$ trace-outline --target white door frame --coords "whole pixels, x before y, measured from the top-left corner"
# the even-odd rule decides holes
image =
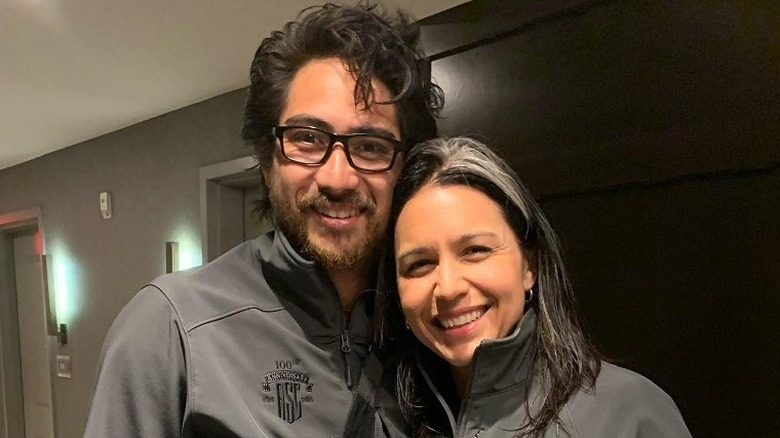
[[[250,156],[199,168],[200,207],[202,254],[202,260],[204,264],[220,255],[243,240],[243,192],[246,187],[260,187],[260,173],[257,167],[257,162],[254,157]]]
[[[29,209],[0,214],[0,358],[0,429],[0,438],[9,438],[24,436],[24,408],[22,396],[22,382],[17,310],[13,263],[12,239],[15,234],[29,232],[38,232],[42,246],[42,253],[46,255],[44,232],[42,224],[42,211],[39,206]],[[49,347],[48,356],[52,403],[52,422],[56,418],[54,402],[55,396],[55,374],[52,366],[54,350]],[[45,285],[44,290],[48,294],[43,298],[47,306],[52,303],[53,297],[49,296],[51,289]],[[57,345],[50,338],[48,345]],[[42,278],[48,278],[47,273],[42,273]],[[50,307],[47,312],[51,312]]]

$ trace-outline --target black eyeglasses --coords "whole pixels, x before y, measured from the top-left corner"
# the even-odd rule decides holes
[[[394,139],[376,135],[359,133],[339,135],[316,127],[287,125],[272,127],[273,134],[279,141],[282,154],[285,158],[296,163],[307,165],[319,165],[325,163],[331,154],[335,143],[339,142],[343,145],[346,157],[350,165],[357,170],[372,172],[381,172],[392,168],[397,154],[402,148],[402,143]]]

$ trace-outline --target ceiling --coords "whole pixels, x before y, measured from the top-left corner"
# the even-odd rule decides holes
[[[54,151],[248,85],[248,66],[261,39],[293,18],[302,8],[316,3],[311,0],[164,0],[102,0],[1,0],[0,5],[0,170]],[[384,5],[403,8],[419,19],[464,2],[466,0],[388,0]]]

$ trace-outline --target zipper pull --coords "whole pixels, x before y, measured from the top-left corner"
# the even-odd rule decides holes
[[[341,348],[345,363],[346,381],[347,385],[350,390],[352,389],[352,375],[348,356],[352,349],[349,338],[349,334],[348,329],[345,328],[341,334]]]
[[[348,329],[344,329],[341,334],[341,349],[344,354],[349,354],[352,350],[351,345],[349,339],[349,334]]]

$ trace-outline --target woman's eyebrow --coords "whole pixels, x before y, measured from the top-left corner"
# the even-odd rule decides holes
[[[426,253],[428,250],[428,248],[422,246],[418,246],[399,254],[398,253],[396,258],[398,262],[402,261],[407,258],[420,255]]]
[[[499,237],[496,233],[488,231],[478,231],[480,232],[468,233],[463,235],[455,242],[460,243],[466,243],[471,240],[480,237]]]
[[[455,240],[454,244],[457,245],[467,243],[472,240],[479,237],[485,237],[496,238],[499,236],[493,232],[485,231],[483,232],[467,233]],[[408,250],[397,253],[396,257],[397,261],[400,261],[411,256],[417,256],[428,252],[430,248],[423,246],[417,246]]]

